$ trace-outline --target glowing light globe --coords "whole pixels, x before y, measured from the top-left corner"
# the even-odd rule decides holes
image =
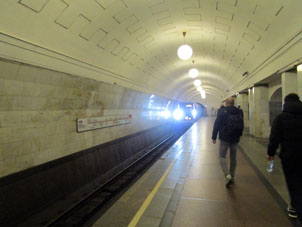
[[[206,98],[206,94],[204,90],[203,91],[202,89],[201,94],[202,99],[205,99]]]
[[[191,70],[190,68],[189,74],[191,78],[196,78],[198,76],[199,72],[197,69],[193,68]]]
[[[199,87],[201,85],[201,81],[199,80],[195,80],[194,82],[194,86]]]
[[[188,45],[183,45],[179,47],[177,53],[179,58],[183,60],[187,60],[190,59],[193,53],[193,52],[192,48]]]

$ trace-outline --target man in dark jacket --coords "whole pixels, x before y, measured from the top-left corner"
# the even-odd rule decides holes
[[[281,145],[281,150],[280,155],[282,166],[286,181],[290,196],[291,202],[288,208],[289,216],[293,218],[298,218],[301,223],[302,221],[302,104],[297,94],[291,93],[284,98],[284,104],[282,113],[275,118],[272,125],[268,148],[268,153],[267,160],[273,160],[277,149],[280,143]]]
[[[234,106],[234,101],[232,97],[231,97],[226,100],[226,107],[219,112],[215,121],[212,134],[212,140],[213,144],[216,144],[217,135],[219,131],[220,144],[219,149],[219,154],[220,162],[222,170],[225,175],[226,179],[226,186],[229,187],[234,181],[236,166],[236,158],[237,146],[239,139],[242,134],[243,128],[243,112]],[[226,156],[228,148],[230,148],[230,171],[227,165]]]
[[[224,100],[217,112],[217,117],[219,113],[219,112],[223,111],[225,107],[225,102]]]

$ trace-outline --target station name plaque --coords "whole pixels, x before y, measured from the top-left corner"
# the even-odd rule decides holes
[[[125,115],[127,114],[123,115],[112,115],[99,117],[85,118],[78,118],[77,121],[77,132],[82,132],[86,131],[99,129],[107,127],[117,126],[118,125],[127,124],[131,122],[131,115]]]

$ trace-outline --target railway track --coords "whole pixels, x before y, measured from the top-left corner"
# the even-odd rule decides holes
[[[191,127],[192,123],[188,123],[175,132],[175,133],[149,149],[144,156],[137,160],[127,168],[121,172],[109,181],[104,185],[98,188],[92,192],[72,207],[53,219],[53,220],[44,226],[49,227],[55,227],[78,226],[82,226],[94,217],[94,215],[107,206],[113,199],[117,199],[117,196],[121,194],[121,192],[134,183],[147,169],[151,167],[154,162],[159,159],[162,154],[166,151],[176,142],[178,138],[182,135]]]

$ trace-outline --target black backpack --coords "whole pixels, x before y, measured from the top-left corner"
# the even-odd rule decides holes
[[[226,125],[225,123],[224,129],[224,133],[232,137],[241,136],[243,129],[243,115],[239,113],[234,115],[229,113],[226,111],[225,111],[227,114]]]

